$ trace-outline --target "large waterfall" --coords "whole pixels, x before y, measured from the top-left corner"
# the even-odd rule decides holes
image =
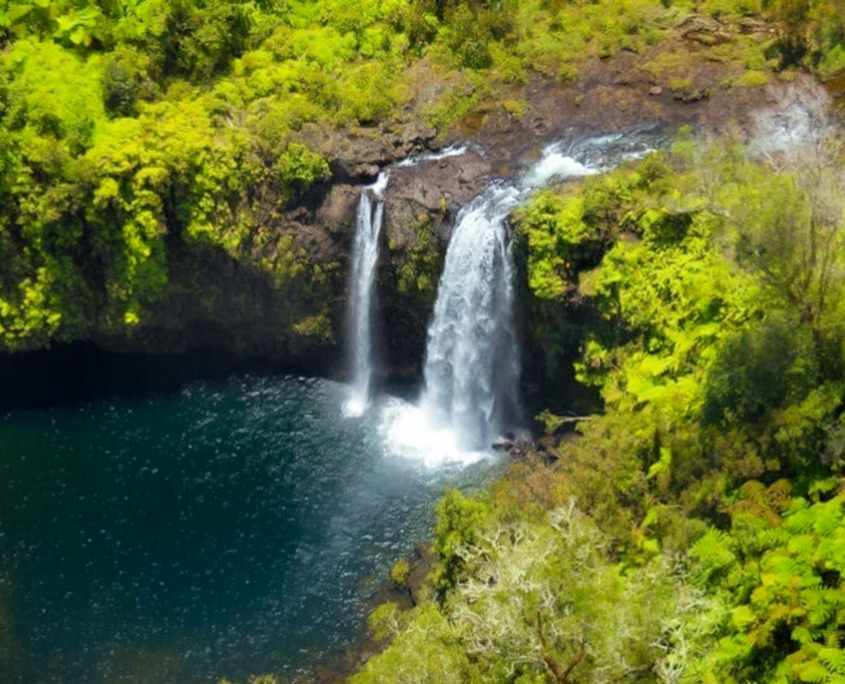
[[[361,194],[358,207],[350,286],[349,306],[350,344],[352,367],[352,393],[345,407],[346,415],[359,416],[365,411],[369,398],[370,379],[372,374],[371,305],[378,253],[378,246],[383,217],[384,204],[383,199],[388,180],[388,173],[382,172],[373,184],[365,187]]]
[[[433,318],[429,328],[424,372],[425,388],[421,406],[428,422],[436,429],[448,429],[453,434],[456,448],[462,451],[485,449],[498,439],[507,420],[517,418],[520,369],[520,353],[514,321],[514,268],[506,219],[510,212],[534,190],[553,180],[593,174],[596,170],[552,145],[517,185],[495,182],[479,197],[459,213],[447,253],[444,270],[440,280]]]
[[[514,407],[519,378],[519,355],[513,321],[513,266],[505,219],[518,201],[520,193],[514,186],[492,185],[481,197],[461,211],[449,246],[428,337],[424,374],[426,390],[421,406],[434,425],[451,428],[455,433],[457,448],[469,450],[487,447],[497,437],[505,414]]]
[[[507,217],[516,206],[527,200],[533,191],[551,182],[589,175],[643,155],[659,140],[653,132],[646,130],[608,136],[584,138],[565,144],[547,146],[541,158],[515,184],[494,180],[485,192],[459,212],[448,248],[428,336],[424,371],[425,389],[417,407],[397,401],[385,410],[381,429],[386,440],[401,454],[415,453],[429,466],[448,460],[466,463],[482,456],[518,415],[520,353],[514,321],[514,271]]]

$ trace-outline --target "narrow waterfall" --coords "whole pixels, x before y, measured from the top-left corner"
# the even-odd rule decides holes
[[[519,201],[520,194],[516,187],[496,184],[460,212],[448,249],[443,273],[440,281],[433,319],[429,329],[424,375],[426,389],[422,406],[434,426],[451,428],[455,432],[456,445],[463,450],[483,449],[498,437],[503,418],[515,407],[519,375],[519,353],[513,321],[513,263],[505,222],[508,214]]]
[[[382,171],[375,182],[362,190],[358,206],[348,306],[349,334],[352,369],[352,393],[343,410],[349,416],[361,416],[366,409],[369,399],[369,389],[372,372],[371,355],[372,342],[371,335],[371,304],[378,254],[378,245],[383,220],[384,194],[388,180],[388,174]]]

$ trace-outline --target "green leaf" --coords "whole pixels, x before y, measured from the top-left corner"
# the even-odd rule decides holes
[[[660,447],[660,459],[651,465],[647,474],[647,479],[652,479],[661,473],[666,471],[670,468],[672,461],[672,453],[670,449],[666,447]]]
[[[828,670],[817,661],[811,661],[810,663],[799,670],[799,679],[803,682],[819,683],[825,681],[829,674]]]
[[[744,629],[757,620],[757,617],[751,607],[747,605],[743,605],[733,609],[731,613],[732,617],[732,624],[739,629]]]

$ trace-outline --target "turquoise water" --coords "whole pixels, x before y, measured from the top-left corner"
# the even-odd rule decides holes
[[[363,418],[344,418],[341,410],[349,389],[329,381],[287,377],[241,377],[214,383],[194,383],[169,396],[103,400],[72,406],[0,415],[0,653],[3,684],[212,683],[223,677],[241,681],[249,673],[275,673],[289,677],[326,663],[361,630],[367,612],[391,564],[431,531],[432,506],[446,485],[477,486],[499,468],[491,458],[449,464],[431,458],[425,463],[405,447],[395,446],[386,422],[407,409],[398,399],[379,399]]]

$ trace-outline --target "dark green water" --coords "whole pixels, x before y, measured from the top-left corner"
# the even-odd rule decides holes
[[[399,399],[381,399],[363,419],[342,418],[345,387],[322,380],[242,377],[223,382],[190,384],[182,392],[163,397],[97,401],[75,406],[0,415],[0,663],[2,684],[214,683],[224,676],[237,681],[250,673],[274,672],[288,677],[329,661],[359,630],[390,565],[430,531],[432,506],[446,485],[477,485],[498,468],[489,458],[471,465],[428,465],[390,445],[383,426],[385,415],[402,410]]]

